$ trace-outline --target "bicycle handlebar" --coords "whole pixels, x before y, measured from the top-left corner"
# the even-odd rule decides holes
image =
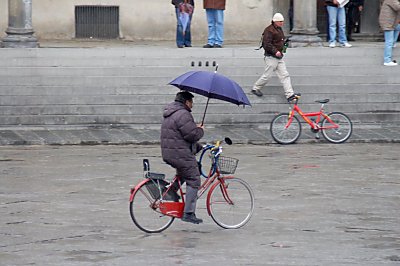
[[[216,141],[216,144],[207,144],[203,146],[203,150],[208,150],[209,148],[216,158],[221,152],[222,154],[222,143],[226,143],[228,145],[232,145],[233,142],[232,141],[229,137],[225,137],[225,139],[224,140],[220,140]]]

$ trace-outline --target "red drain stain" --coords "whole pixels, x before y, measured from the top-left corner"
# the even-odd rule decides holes
[[[293,165],[293,169],[297,169],[304,168],[308,169],[313,168],[318,168],[321,166],[317,165]]]

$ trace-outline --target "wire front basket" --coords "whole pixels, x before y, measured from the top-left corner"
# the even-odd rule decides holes
[[[218,169],[221,174],[234,174],[238,164],[239,160],[235,158],[222,156],[219,156],[218,158],[217,165]]]

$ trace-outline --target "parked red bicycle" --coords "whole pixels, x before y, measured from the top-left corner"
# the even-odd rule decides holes
[[[222,142],[218,141],[215,145],[211,144],[204,145],[199,162],[199,166],[203,175],[206,168],[209,171],[207,177],[200,187],[198,194],[198,199],[208,190],[206,201],[207,212],[216,223],[223,228],[230,229],[235,229],[244,226],[250,219],[254,210],[254,197],[253,192],[248,183],[241,179],[233,176],[239,160],[235,158],[221,156],[222,152]],[[150,165],[148,159],[144,159],[144,179],[131,189],[130,202],[130,215],[135,225],[141,230],[148,233],[156,233],[161,232],[168,228],[173,222],[175,218],[182,218],[184,206],[184,193],[179,177],[175,176],[170,182],[165,179],[165,174],[150,172]],[[202,160],[206,158],[206,153],[211,159],[211,166],[202,167]],[[171,187],[176,182],[180,185],[177,193]],[[230,139],[226,138],[224,143],[232,144]]]
[[[352,122],[348,116],[341,112],[331,112],[326,114],[324,110],[324,105],[329,102],[329,99],[319,100],[315,102],[322,104],[318,112],[312,112],[306,113],[302,111],[298,104],[301,95],[299,93],[294,101],[289,113],[280,113],[274,117],[270,125],[270,131],[272,136],[275,141],[281,144],[289,144],[294,143],[299,139],[302,130],[302,126],[298,118],[295,114],[296,113],[309,125],[312,132],[316,134],[316,138],[319,139],[319,132],[322,132],[322,134],[326,140],[332,143],[342,143],[349,139],[352,133]]]

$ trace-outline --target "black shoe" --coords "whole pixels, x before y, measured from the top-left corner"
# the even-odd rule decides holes
[[[263,96],[263,93],[258,89],[252,89],[251,92],[257,96],[259,97]]]
[[[222,45],[216,44],[212,47],[217,48],[222,48]]]
[[[192,47],[192,45],[190,44],[186,44],[183,46],[188,47]]]
[[[202,47],[204,48],[212,48],[215,46],[208,44],[207,44]]]
[[[292,95],[288,98],[287,99],[288,102],[291,103],[299,99],[301,95],[300,93],[296,93]]]
[[[199,218],[196,217],[195,213],[184,213],[182,219],[182,221],[187,222],[189,222],[195,224],[199,224],[203,222],[203,220]]]
[[[177,45],[178,48],[183,48],[185,46],[181,45]]]

